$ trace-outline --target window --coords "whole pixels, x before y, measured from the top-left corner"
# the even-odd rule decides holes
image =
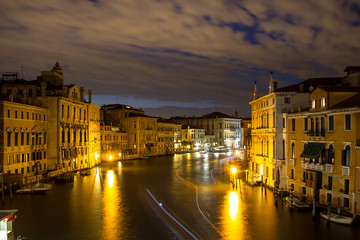
[[[330,164],[334,164],[335,158],[335,151],[332,144],[329,144],[328,150],[328,154],[327,163]]]
[[[322,108],[326,107],[326,98],[321,98],[320,103],[320,107]]]
[[[291,98],[287,97],[285,97],[284,100],[285,103],[291,103]]]
[[[334,116],[332,115],[328,117],[329,125],[328,131],[329,130],[330,131],[334,131]]]
[[[294,133],[295,129],[295,119],[292,119],[292,124],[291,129]]]
[[[12,117],[11,116],[11,111],[12,110],[8,109],[8,118]]]
[[[295,157],[295,144],[296,143],[292,142],[291,147],[291,158],[294,159]]]
[[[19,111],[15,110],[15,118],[18,118],[18,112]]]
[[[30,133],[27,133],[26,140],[26,145],[29,145],[30,143]]]
[[[351,130],[351,115],[350,114],[346,114],[345,117],[345,130]]]
[[[14,137],[15,135],[15,146],[18,146],[18,132],[15,132]]]
[[[7,132],[7,146],[11,146],[11,132]]]
[[[314,99],[312,100],[311,101],[311,108],[314,109],[316,108],[316,100]]]
[[[344,192],[342,193],[346,194],[349,194],[350,180],[348,179],[344,179],[344,190],[343,188]]]
[[[328,183],[327,190],[332,190],[333,177],[332,176],[328,176]]]
[[[344,197],[343,200],[343,207],[345,208],[349,208],[350,207],[349,198]]]
[[[308,131],[308,118],[305,118],[304,121],[304,130],[305,132]]]
[[[27,118],[29,121],[29,112],[27,112]]]
[[[294,169],[291,169],[290,179],[294,179]]]
[[[21,132],[21,143],[22,147],[24,144],[24,140],[25,136],[24,138],[25,133],[23,132]]]
[[[349,144],[348,146],[347,144],[344,150],[342,150],[342,166],[350,166],[350,155],[351,153]]]
[[[25,112],[21,111],[21,119],[24,119],[24,113]]]

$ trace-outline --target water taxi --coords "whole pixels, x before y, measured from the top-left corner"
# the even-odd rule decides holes
[[[15,238],[13,230],[13,221],[16,216],[15,217],[15,213],[19,210],[13,209],[15,210],[0,210],[0,240],[15,240]]]

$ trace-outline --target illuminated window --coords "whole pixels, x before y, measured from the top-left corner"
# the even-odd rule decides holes
[[[314,109],[316,108],[316,100],[314,99],[312,100],[311,101],[311,108]]]
[[[320,103],[320,107],[323,108],[326,106],[326,98],[321,98]]]

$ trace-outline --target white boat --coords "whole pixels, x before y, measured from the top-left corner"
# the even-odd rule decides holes
[[[5,240],[13,240],[15,239],[15,235],[13,231],[13,226],[14,218],[16,217],[15,214],[18,210],[16,209],[12,209],[14,210],[0,210],[0,227],[1,225],[0,232],[0,239]]]
[[[330,213],[330,218],[329,220],[336,223],[344,224],[348,225],[352,224],[353,220],[353,218],[337,214],[333,213]],[[321,212],[320,214],[323,219],[328,220],[328,214],[325,212]]]
[[[306,203],[295,197],[292,198],[292,202],[291,200],[291,197],[287,196],[285,200],[291,205],[289,206],[296,208],[298,210],[308,210],[310,209],[310,205]]]
[[[35,183],[37,184],[33,184],[27,185],[20,189],[16,191],[16,193],[21,194],[39,193],[44,193],[51,189],[52,187],[52,185],[51,184],[39,183]]]

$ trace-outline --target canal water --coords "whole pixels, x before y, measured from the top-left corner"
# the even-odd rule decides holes
[[[242,182],[239,189],[234,190],[222,173],[223,159],[228,155],[216,153],[209,154],[191,153],[169,156],[104,164],[100,167],[92,170],[92,175],[88,176],[76,175],[74,183],[58,184],[53,183],[53,188],[44,195],[15,195],[12,201],[9,196],[1,204],[1,209],[19,209],[14,225],[15,236],[25,236],[28,240],[47,239],[173,239],[310,239],[360,239],[360,227],[358,223],[353,226],[345,226],[332,223],[328,225],[318,214],[313,220],[310,212],[289,211],[286,205],[275,207],[273,193],[258,187],[253,188]]]

